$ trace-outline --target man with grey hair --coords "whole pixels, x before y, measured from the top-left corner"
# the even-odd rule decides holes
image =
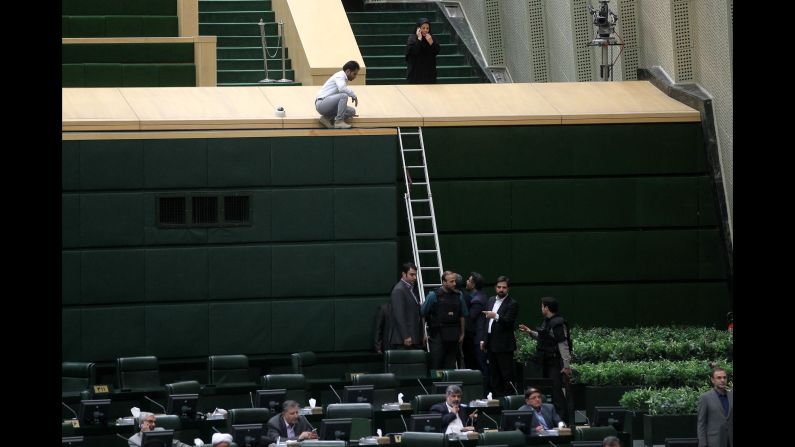
[[[156,426],[156,419],[154,414],[149,412],[141,412],[139,416],[139,425],[140,431],[136,433],[128,439],[128,444],[131,446],[140,447],[142,444],[143,433],[150,431],[161,431],[165,429]],[[176,439],[173,439],[172,443],[172,447],[191,447],[187,444],[183,443]]]
[[[302,441],[308,439],[317,439],[317,434],[311,425],[305,417],[299,414],[299,403],[293,400],[287,400],[282,405],[283,409],[282,412],[270,418],[267,424],[267,435],[264,435],[262,441],[263,445],[267,445],[271,443],[278,443],[279,440],[295,440]]]
[[[477,408],[469,414],[466,408],[461,406],[462,389],[457,385],[449,385],[446,389],[446,401],[435,404],[429,408],[431,412],[442,414],[442,425],[445,429],[445,434],[472,431],[476,430],[474,426],[477,416]]]

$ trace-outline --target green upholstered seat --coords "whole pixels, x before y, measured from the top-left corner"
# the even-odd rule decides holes
[[[402,434],[401,445],[403,447],[444,447],[446,444],[446,437],[444,433],[407,432]]]
[[[416,395],[412,401],[412,409],[414,414],[423,414],[429,412],[431,406],[437,403],[444,402],[446,401],[446,394],[429,394],[427,395]]]
[[[445,370],[443,373],[444,381],[457,381],[462,382],[462,390],[463,392],[462,401],[468,403],[475,399],[481,399],[485,398],[482,373],[478,370],[464,369],[458,369],[454,370]]]
[[[94,363],[90,362],[62,362],[62,395],[79,395],[80,392],[87,389],[96,383],[96,367]]]
[[[393,373],[377,373],[373,374],[362,374],[353,377],[353,385],[374,385],[373,404],[376,408],[380,408],[385,403],[397,402],[397,389],[399,382]]]
[[[195,381],[183,381],[171,383],[165,385],[168,395],[179,394],[199,394],[201,389],[199,382],[194,380]]]
[[[219,385],[248,385],[253,386],[254,384],[251,380],[249,369],[249,361],[247,355],[213,355],[208,357],[208,384]]]
[[[231,429],[232,425],[243,424],[253,424],[260,423],[265,424],[272,415],[268,409],[264,408],[237,408],[228,410],[227,423],[227,428]]]
[[[390,373],[394,373],[397,379],[405,379],[428,378],[427,356],[425,351],[421,350],[387,350],[384,357],[385,365],[385,372]]]
[[[524,395],[507,395],[502,398],[502,406],[503,410],[518,410],[521,406],[525,404],[525,399]]]
[[[577,441],[580,440],[584,441],[595,440],[602,440],[608,436],[616,436],[617,432],[613,426],[606,426],[602,427],[576,427],[573,434],[574,436],[573,440]]]
[[[163,389],[160,381],[158,361],[157,357],[153,356],[141,356],[139,357],[123,357],[117,358],[117,370],[116,368],[118,387],[124,390],[139,391],[150,391],[156,389]]]
[[[509,447],[522,447],[526,445],[525,435],[522,431],[516,430],[507,431],[485,432],[480,435],[478,445],[505,445]]]
[[[156,426],[164,429],[171,430],[181,430],[181,421],[178,415],[156,415],[155,420]]]
[[[356,440],[362,437],[373,435],[372,425],[373,411],[373,406],[369,403],[339,403],[337,404],[331,404],[326,407],[326,417],[331,419],[344,418],[351,418],[352,424],[350,438],[352,440]]]
[[[307,386],[307,381],[303,374],[269,374],[261,377],[261,382],[265,389],[283,389],[287,390],[286,397],[289,400],[295,400],[302,406],[307,405],[307,398],[306,394]]]

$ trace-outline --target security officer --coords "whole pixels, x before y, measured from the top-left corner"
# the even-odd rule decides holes
[[[442,287],[430,292],[422,306],[421,313],[428,323],[431,369],[456,369],[456,359],[465,334],[465,319],[469,314],[462,293],[456,290],[456,274],[451,271],[446,271],[441,275]]]

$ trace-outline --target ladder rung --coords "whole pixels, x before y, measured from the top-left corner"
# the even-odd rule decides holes
[[[413,182],[412,181],[411,186],[422,185],[427,185],[427,182]]]
[[[431,236],[435,235],[435,233],[415,233],[415,236]]]
[[[403,149],[403,152],[411,152],[422,151],[422,149]]]
[[[434,249],[435,250],[418,250],[418,253],[434,253],[438,251]]]
[[[431,200],[429,199],[411,199],[411,202],[428,202]]]
[[[414,216],[414,219],[417,220],[428,220],[432,218],[432,216]]]
[[[424,284],[424,287],[432,287],[441,286],[441,284]]]
[[[401,135],[419,135],[419,132],[401,132]]]
[[[423,168],[426,166],[422,165],[409,165],[411,166],[406,166],[406,168],[411,169],[416,169]]]
[[[440,267],[436,266],[431,266],[433,267],[420,267],[421,270],[436,270]]]

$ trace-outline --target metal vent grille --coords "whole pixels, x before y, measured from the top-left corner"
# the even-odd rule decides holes
[[[186,201],[184,197],[159,197],[158,218],[158,224],[163,226],[178,225],[186,225]]]
[[[194,196],[192,199],[192,224],[214,224],[218,223],[218,197],[210,197]]]
[[[615,73],[621,73],[621,80],[636,80],[639,62],[638,39],[637,12],[638,7],[637,0],[621,0],[619,4],[619,13],[618,32],[624,44],[623,54],[617,63],[620,65],[620,72],[617,66],[614,70]]]
[[[673,27],[676,71],[676,81],[679,82],[693,80],[693,40],[691,32],[690,19],[690,14],[691,4],[690,0],[674,0],[672,4]]]
[[[578,82],[588,82],[594,80],[594,47],[587,46],[593,39],[593,29],[591,21],[591,17],[588,13],[587,2],[583,0],[572,0],[572,22],[574,33],[574,43],[576,54],[576,73]]]
[[[500,12],[498,0],[485,0],[485,10],[489,49],[489,65],[500,65],[504,64],[504,56]]]
[[[249,197],[245,196],[224,196],[224,222],[228,224],[245,224],[249,222]]]
[[[533,82],[548,82],[549,78],[548,61],[548,54],[545,29],[544,16],[544,2],[541,0],[528,0],[527,7],[528,15],[529,45],[531,56],[533,75]]]

